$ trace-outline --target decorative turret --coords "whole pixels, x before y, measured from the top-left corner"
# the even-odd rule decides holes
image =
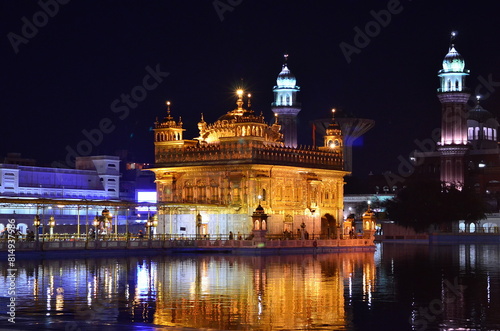
[[[202,112],[201,114],[201,119],[199,123],[198,121],[198,128],[201,132],[202,131],[206,130],[207,124],[204,120],[204,117]]]
[[[335,151],[342,154],[343,150],[343,140],[341,128],[335,119],[335,109],[332,109],[332,118],[328,127],[326,128],[324,138],[324,146],[319,148],[320,150]]]
[[[373,210],[372,211],[369,204],[368,208],[362,216],[364,238],[365,238],[369,239],[374,237],[373,236],[375,232],[376,223],[377,219],[376,214]]]
[[[277,78],[277,85],[273,88],[274,96],[274,101],[272,104],[272,111],[277,115],[279,115],[279,120],[284,138],[284,144],[288,147],[297,147],[297,122],[296,118],[301,109],[301,105],[296,100],[300,87],[296,85],[296,79],[289,69],[287,63],[288,55],[284,54],[284,64],[282,65],[282,69]]]
[[[251,217],[252,217],[253,229],[252,228],[253,239],[256,241],[261,241],[265,240],[265,237],[267,233],[267,221],[268,215],[264,212],[264,208],[259,203],[258,207],[256,209]]]
[[[326,133],[324,137],[324,146],[330,148],[342,148],[343,144],[342,139],[342,133],[339,125],[335,119],[335,109],[332,109],[332,119],[330,123],[330,124],[326,130]]]
[[[183,140],[183,131],[185,131],[181,118],[176,122],[170,113],[170,108],[171,104],[170,101],[166,101],[167,109],[167,114],[161,122],[157,119],[155,123],[154,133],[155,157],[158,160],[159,155],[164,152],[168,149],[175,148],[183,148],[187,146],[192,146],[197,144],[198,142],[194,140]]]
[[[167,109],[167,116],[161,121],[156,120],[155,125],[155,142],[162,142],[181,141],[182,139],[182,133],[186,130],[182,128],[183,123],[180,117],[178,123],[174,120],[170,113],[170,105],[171,105],[170,101],[166,101]]]

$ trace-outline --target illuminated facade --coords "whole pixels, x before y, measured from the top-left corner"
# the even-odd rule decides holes
[[[166,117],[155,123],[155,164],[150,170],[155,173],[160,210],[158,231],[164,228],[166,233],[184,235],[194,234],[215,236],[230,233],[248,235],[253,230],[250,216],[259,202],[269,216],[268,223],[269,234],[282,234],[284,230],[296,232],[303,222],[308,233],[325,237],[334,237],[343,217],[343,189],[345,172],[343,168],[343,141],[340,129],[334,118],[325,133],[323,147],[296,147],[296,122],[279,122],[280,110],[294,108],[297,89],[290,73],[282,73],[288,70],[285,64],[278,78],[279,89],[275,89],[277,103],[273,110],[278,116],[274,124],[267,124],[262,114],[258,115],[251,108],[250,100],[244,107],[243,91],[239,90],[235,109],[228,112],[213,123],[206,123],[202,114],[198,124],[199,136],[192,140],[183,139],[184,128],[181,119],[177,121],[171,116],[169,102]]]
[[[0,164],[0,195],[4,197],[61,198],[100,199],[118,199],[119,195],[120,174],[119,173],[119,158],[114,156],[93,156],[91,157],[80,157],[76,158],[76,169],[68,169],[44,167],[27,166],[12,164]]]
[[[0,213],[4,218],[0,223],[0,232],[5,228],[8,218],[16,218],[17,226],[23,234],[32,225],[34,215],[46,213],[46,219],[49,215],[57,217],[59,230],[63,228],[67,231],[66,224],[73,230],[84,208],[72,208],[60,206],[45,206],[37,204],[39,200],[46,199],[74,201],[97,200],[119,200],[120,177],[119,168],[120,159],[115,156],[89,156],[89,157],[76,157],[76,169],[69,169],[46,167],[27,166],[15,164],[0,164],[0,198],[13,199],[19,199],[19,203],[5,203],[0,206]]]

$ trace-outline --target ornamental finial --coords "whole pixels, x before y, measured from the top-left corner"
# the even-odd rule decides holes
[[[237,103],[236,103],[238,107],[237,109],[240,110],[242,110],[243,101],[242,97],[244,92],[243,89],[239,89],[236,91],[238,98]]]
[[[454,47],[454,43],[457,33],[456,31],[452,31],[450,35],[450,47],[449,47],[451,51],[452,46],[453,47]]]

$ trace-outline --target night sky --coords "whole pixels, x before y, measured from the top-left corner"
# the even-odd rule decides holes
[[[467,67],[471,72],[467,85],[485,96],[482,105],[496,115],[500,109],[500,93],[489,93],[500,87],[500,26],[494,1],[360,1],[284,1],[218,0],[193,1],[179,0],[108,1],[58,0],[31,1],[21,0],[1,0],[0,16],[2,67],[0,108],[2,113],[0,156],[19,151],[24,157],[37,159],[39,166],[58,160],[65,165],[69,150],[112,155],[119,149],[128,149],[136,162],[153,162],[153,136],[151,130],[156,117],[165,116],[165,100],[171,100],[173,117],[182,116],[187,140],[197,136],[196,124],[204,112],[206,122],[212,122],[235,106],[235,87],[242,86],[253,95],[253,109],[272,121],[273,87],[283,62],[283,53],[289,53],[289,66],[301,88],[299,99],[303,109],[299,115],[300,143],[309,144],[311,140],[310,120],[329,117],[331,108],[337,108],[339,116],[352,116],[376,120],[376,126],[360,140],[354,151],[354,174],[359,176],[397,168],[399,155],[406,157],[417,146],[413,140],[430,139],[432,130],[440,126],[440,105],[436,95],[438,84],[437,72],[448,49],[450,31],[457,30],[456,48],[465,58]],[[371,35],[350,54],[349,63],[340,46],[343,42],[355,47],[356,27],[364,32],[367,24]],[[122,96],[133,92],[140,93],[140,101],[123,101]],[[143,79],[156,70],[156,79]],[[41,13],[44,3],[51,15]],[[84,133],[92,132],[93,144]],[[37,22],[37,32],[29,28]],[[377,15],[383,23],[374,23]],[[480,87],[490,79],[490,86]]]

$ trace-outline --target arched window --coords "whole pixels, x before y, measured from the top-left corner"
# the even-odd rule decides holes
[[[470,127],[468,129],[468,140],[473,140],[474,138],[474,128]]]

